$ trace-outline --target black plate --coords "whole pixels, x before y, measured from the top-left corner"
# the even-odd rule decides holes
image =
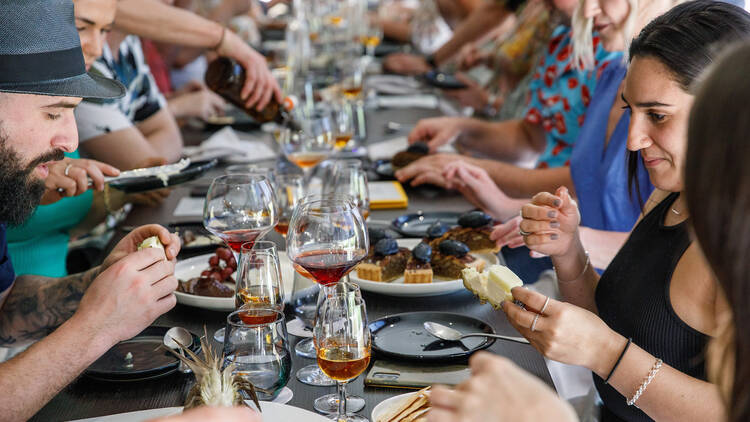
[[[426,361],[442,361],[466,358],[475,352],[486,348],[494,343],[494,339],[479,337],[472,337],[457,341],[446,341],[438,339],[426,331],[423,326],[424,322],[429,321],[436,322],[453,328],[463,333],[495,333],[491,326],[480,320],[460,314],[437,312],[412,312],[390,316],[371,322],[369,326],[372,333],[372,348],[376,353],[385,357]]]
[[[156,378],[170,374],[177,369],[179,362],[170,352],[158,347],[163,344],[163,337],[171,327],[150,326],[133,338],[119,343],[113,347],[84,371],[84,375],[100,380],[111,381],[133,381]],[[200,351],[200,339],[193,333],[192,351],[196,352]],[[128,369],[125,365],[125,357],[129,351],[133,356],[133,367]]]
[[[193,225],[189,224],[179,225],[181,224],[170,224],[170,228],[179,235],[182,242],[183,242],[180,250],[180,254],[184,253],[192,253],[202,251],[212,251],[219,247],[226,246],[223,241],[206,230],[202,223]],[[188,231],[192,232],[196,239],[190,243],[184,243],[184,234]]]
[[[392,54],[404,51],[404,46],[401,44],[386,43],[382,43],[375,47],[374,54],[377,57],[383,57]]]
[[[372,166],[374,173],[378,176],[378,180],[395,180],[394,171],[392,166],[390,160],[377,160]]]
[[[163,181],[155,176],[143,176],[145,177],[130,178],[113,181],[109,183],[110,187],[120,190],[126,193],[135,193],[158,189],[165,187]],[[206,161],[197,161],[192,163],[178,173],[168,177],[167,186],[173,186],[187,182],[198,177],[216,165],[218,161],[217,159]]]
[[[443,89],[463,89],[468,88],[466,84],[457,79],[455,75],[450,74],[438,71],[433,70],[429,71],[423,75],[427,83],[433,86]]]
[[[457,225],[457,221],[461,213],[453,212],[424,212],[426,213],[408,214],[398,217],[391,222],[391,228],[395,231],[407,237],[425,237],[427,228],[435,222],[439,221],[449,227]]]

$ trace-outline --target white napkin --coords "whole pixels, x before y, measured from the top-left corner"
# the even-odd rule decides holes
[[[409,145],[406,136],[401,136],[388,140],[368,145],[369,156],[371,160],[389,159],[398,152],[406,150]],[[456,153],[456,150],[452,144],[446,144],[438,149],[438,152],[449,153]]]
[[[414,94],[418,94],[420,91],[420,84],[415,78],[406,76],[396,75],[373,75],[368,77],[366,83],[368,88],[374,89],[379,94],[393,95]]]
[[[381,96],[377,97],[376,101],[378,108],[412,108],[435,109],[440,105],[437,97],[433,95],[395,95],[393,96]]]
[[[198,197],[182,197],[179,202],[173,213],[173,214],[176,217],[203,216],[203,211],[205,199]]]
[[[221,158],[227,161],[240,163],[247,162],[260,161],[275,158],[278,154],[270,148],[265,141],[254,139],[241,139],[239,135],[230,127],[228,126],[215,133],[207,139],[197,148],[185,148],[185,153],[193,159],[193,161],[217,158]]]

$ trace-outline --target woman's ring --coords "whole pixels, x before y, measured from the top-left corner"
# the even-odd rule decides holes
[[[524,230],[519,228],[519,234],[524,237],[531,235],[532,233],[524,231]]]
[[[545,311],[550,301],[550,297],[547,297],[543,306],[540,311],[540,314],[543,314]]]
[[[533,333],[535,331],[536,325],[538,321],[539,317],[540,319],[540,314],[536,314],[532,322],[530,329]]]
[[[64,174],[66,177],[69,176],[69,172],[70,168],[74,165],[72,163],[68,163],[66,167],[65,166]]]

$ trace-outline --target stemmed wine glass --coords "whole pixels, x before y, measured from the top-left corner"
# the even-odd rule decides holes
[[[278,224],[274,227],[277,232],[286,238],[291,217],[296,206],[305,195],[304,182],[304,176],[301,174],[280,174],[276,176],[276,196],[280,215]]]
[[[245,174],[231,174],[214,178],[207,192],[203,213],[203,222],[206,229],[223,240],[237,256],[244,243],[253,242],[267,233],[278,223],[278,210],[274,193],[269,181],[265,176]]]
[[[298,205],[292,216],[287,237],[287,253],[295,268],[299,273],[323,286],[335,284],[365,258],[369,247],[366,227],[360,212],[349,198],[332,196],[334,197],[316,197]],[[297,376],[301,382],[313,385],[330,385],[330,380],[322,376],[317,366],[311,365],[298,371]]]
[[[366,173],[362,167],[362,162],[357,159],[337,160],[331,174],[331,180],[324,184],[323,190],[324,194],[333,194],[346,196],[350,197],[355,206],[357,206],[365,220],[368,218],[370,210],[370,203],[368,181]]]
[[[345,149],[354,135],[355,131],[354,112],[350,103],[345,101],[340,101],[333,109],[334,130],[335,142],[335,149],[338,151]]]
[[[278,222],[278,210],[273,190],[266,176],[243,174],[228,174],[214,179],[207,192],[203,213],[203,224],[208,231],[222,239],[233,252],[237,261],[243,244],[252,243],[270,231]],[[214,338],[218,340],[224,338],[224,329],[219,329],[214,334]]]
[[[332,154],[335,146],[335,140],[333,136],[333,127],[330,114],[319,108],[308,112],[300,111],[295,117],[299,127],[287,127],[282,130],[281,137],[281,148],[287,159],[301,168],[307,177],[315,166]]]
[[[342,292],[338,289],[334,288],[332,293],[328,288],[324,288],[321,294],[326,294],[318,310],[314,332],[318,365],[325,374],[337,382],[338,390],[337,412],[329,415],[329,419],[348,422],[363,422],[368,420],[362,416],[347,413],[347,397],[345,386],[347,382],[356,378],[368,368],[371,352],[371,336],[368,324],[365,304],[357,289],[353,289]]]

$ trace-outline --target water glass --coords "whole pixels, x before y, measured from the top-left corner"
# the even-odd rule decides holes
[[[259,250],[253,249],[254,245],[249,243],[242,246],[240,257],[235,298],[236,309],[243,311],[239,314],[243,321],[249,324],[255,324],[267,322],[275,318],[275,314],[268,309],[283,311],[284,304],[283,297],[284,291],[279,259],[275,249]]]
[[[240,315],[240,311],[236,311],[227,316],[226,333],[224,344],[224,367],[233,365],[232,372],[244,378],[253,383],[259,399],[269,401],[274,399],[286,385],[289,379],[292,365],[285,320],[283,313],[274,309],[267,309],[276,316],[273,321],[260,324],[248,324],[243,321]]]

